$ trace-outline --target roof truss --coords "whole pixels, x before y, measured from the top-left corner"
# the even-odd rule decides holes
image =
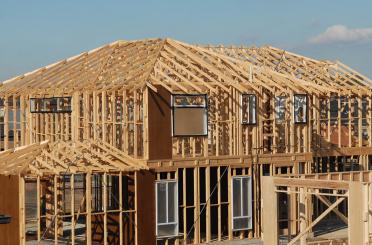
[[[333,93],[346,95],[355,94],[361,95],[371,93],[371,80],[340,62],[318,61],[269,46],[259,48],[211,46],[203,47],[192,45],[169,39],[149,39],[137,41],[118,41],[31,72],[5,81],[0,88],[0,96],[25,94],[32,95],[70,95],[74,91],[105,91],[126,89],[133,90],[145,87],[154,88],[154,85],[161,85],[173,93],[215,93],[220,90],[230,93],[232,87],[241,92],[256,92],[261,93],[261,87],[273,93],[283,93],[300,92],[321,95],[327,95]]]
[[[86,140],[82,142],[78,141],[58,141],[51,143],[47,141],[41,142],[4,151],[0,153],[0,174],[9,175],[19,174],[28,175],[61,174],[67,173],[90,172],[130,171],[134,171],[148,168],[146,164],[143,160],[132,158],[120,150],[102,141]]]

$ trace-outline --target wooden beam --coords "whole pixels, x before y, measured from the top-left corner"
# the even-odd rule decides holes
[[[86,206],[86,240],[87,244],[92,244],[92,221],[91,217],[92,207],[92,203],[88,200],[92,200],[92,186],[91,173],[87,173],[85,179],[85,186]]]
[[[263,221],[263,229],[262,227],[263,232],[262,237],[265,244],[278,245],[278,237],[279,239],[278,232],[278,208],[277,195],[275,191],[275,185],[273,177],[262,177],[262,208],[266,211],[262,213],[263,218],[262,223]]]
[[[333,209],[332,211],[347,225],[348,223],[348,218],[337,209]],[[323,203],[328,207],[330,207],[332,204],[327,198],[322,196],[323,195],[319,195],[315,194],[316,197]]]
[[[327,180],[308,180],[304,179],[284,178],[274,178],[274,181],[275,185],[279,186],[298,187],[317,188],[322,189],[320,188],[327,189],[342,189],[346,190],[349,189],[349,184],[348,182],[344,182]]]
[[[320,221],[329,213],[341,203],[341,202],[345,200],[345,198],[340,198],[335,202],[319,216],[308,226],[307,226],[305,230],[304,230],[289,242],[288,245],[293,245],[303,236],[313,227]]]
[[[352,182],[351,181],[349,190],[348,207],[348,236],[349,244],[368,244],[368,240],[365,240],[364,231],[364,218],[367,214],[365,210],[361,207],[361,203],[364,201],[362,183]]]

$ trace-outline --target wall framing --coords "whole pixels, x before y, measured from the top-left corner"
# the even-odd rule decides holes
[[[346,178],[342,171],[368,171],[372,162],[372,109],[371,80],[340,62],[318,61],[272,47],[257,48],[191,45],[170,39],[151,39],[132,41],[118,41],[3,82],[0,86],[0,176],[19,176],[19,238],[26,243],[27,221],[26,189],[30,180],[36,187],[36,197],[44,196],[49,202],[36,198],[36,239],[41,240],[46,236],[57,243],[64,235],[64,218],[72,224],[78,222],[80,216],[85,218],[85,236],[88,244],[96,240],[104,244],[111,244],[112,219],[120,226],[117,239],[117,244],[131,244],[125,241],[128,233],[134,244],[194,244],[240,238],[264,238],[265,215],[263,211],[267,189],[261,182],[268,176],[277,177],[307,175],[303,178]],[[171,94],[204,94],[208,99],[208,134],[201,136],[172,137],[172,115]],[[161,179],[176,179],[179,185],[179,204],[180,234],[176,239],[155,240],[155,223],[147,221],[145,217],[155,220],[156,211],[151,200],[155,200],[154,182]],[[240,175],[252,177],[253,225],[251,230],[233,232],[231,222],[231,177]],[[133,207],[129,210],[121,208],[126,199],[118,184],[119,209],[110,210],[110,188],[103,186],[99,179],[130,174],[134,176],[134,191]],[[30,98],[71,97],[72,110],[59,113],[30,113]],[[242,94],[256,95],[256,125],[242,124],[241,99]],[[78,191],[84,192],[83,210],[72,208],[67,216],[59,211],[66,205],[60,197]],[[300,124],[294,122],[294,96],[298,94],[307,94],[307,121]],[[295,208],[283,219],[286,224],[280,232],[295,233],[305,225],[293,222],[300,208]],[[275,114],[275,99],[278,95],[285,97],[284,119],[279,121]],[[287,201],[293,208],[301,201],[291,186]],[[73,244],[78,242],[78,228],[70,228],[71,240]],[[75,177],[66,182],[65,175],[72,176],[82,175],[83,188],[77,187],[78,182]],[[97,213],[95,209],[96,191],[101,198],[101,210]],[[364,178],[365,172],[350,172],[350,178]],[[73,195],[67,206],[76,207],[79,199]],[[129,212],[136,226],[131,227],[125,218]],[[44,215],[40,208],[44,201],[48,213]],[[51,226],[44,235],[42,226]],[[323,207],[319,206],[313,212],[320,212]],[[86,183],[97,183],[101,188]],[[148,236],[138,236],[139,232]]]

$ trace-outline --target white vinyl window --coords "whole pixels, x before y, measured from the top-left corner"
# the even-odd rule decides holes
[[[234,231],[252,229],[252,201],[251,180],[251,176],[236,176],[232,178],[232,222]]]
[[[256,125],[257,122],[256,117],[257,119],[256,108],[257,103],[256,99],[256,95],[252,94],[244,94],[241,96],[242,116],[242,124],[252,125]]]
[[[156,182],[156,233],[157,237],[173,237],[178,235],[178,186],[176,181],[164,180]]]
[[[294,96],[294,105],[293,103],[294,109],[294,122],[297,123],[306,123],[307,121],[307,95],[301,94],[297,94],[295,95]]]

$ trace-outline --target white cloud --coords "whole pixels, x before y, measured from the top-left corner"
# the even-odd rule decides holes
[[[309,39],[309,42],[313,44],[319,44],[340,43],[348,43],[364,41],[368,40],[372,40],[372,27],[368,28],[354,28],[356,29],[349,28],[343,25],[336,25],[328,27],[326,31],[316,36]]]

